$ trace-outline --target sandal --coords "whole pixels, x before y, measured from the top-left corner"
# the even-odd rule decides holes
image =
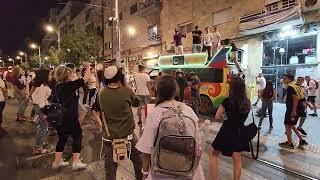
[[[43,148],[41,147],[35,147],[33,151],[34,154],[38,155],[50,153],[52,152],[52,150]]]
[[[52,145],[52,144],[44,143],[42,146],[43,149],[52,150],[56,148]]]

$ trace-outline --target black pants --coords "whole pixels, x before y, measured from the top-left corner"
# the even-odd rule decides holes
[[[268,114],[269,118],[270,127],[273,127],[273,114],[272,116],[273,112],[273,99],[263,99],[262,102],[262,111],[259,124],[261,127],[262,123],[262,122],[266,114],[266,110],[268,110]]]
[[[105,152],[106,156],[105,157],[105,162],[106,176],[107,180],[116,180],[116,175],[118,164],[113,161],[113,153],[112,144],[111,142],[107,142],[105,148]],[[132,143],[131,154],[130,160],[133,162],[135,174],[137,180],[141,180],[142,178],[142,171],[141,173],[142,167],[142,156],[141,152],[136,149],[135,147],[138,140],[135,134],[134,137],[132,141],[130,142]]]
[[[1,127],[3,119],[3,111],[5,107],[5,103],[7,103],[5,101],[1,101],[0,104],[0,127]]]
[[[56,147],[56,152],[63,152],[64,150],[64,148],[68,140],[68,139],[70,135],[73,139],[72,146],[72,152],[75,153],[80,153],[81,149],[82,141],[82,130],[79,123],[72,125],[62,126],[57,128],[58,134],[58,141]]]
[[[212,56],[212,46],[203,46],[203,52],[206,52],[207,50],[209,60]]]
[[[92,102],[91,101],[95,94],[96,90],[97,89],[89,89],[89,93],[88,91],[89,97],[88,103],[90,106]]]

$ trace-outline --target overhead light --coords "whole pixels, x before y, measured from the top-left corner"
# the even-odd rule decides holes
[[[286,31],[292,29],[292,26],[290,25],[285,25],[287,26],[283,26],[281,30],[284,31]]]

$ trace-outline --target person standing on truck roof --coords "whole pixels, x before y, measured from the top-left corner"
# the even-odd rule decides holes
[[[184,53],[183,50],[182,37],[186,38],[186,34],[181,32],[180,32],[179,28],[175,28],[175,33],[173,37],[174,38],[175,50],[175,54],[180,55],[178,54],[182,54]]]

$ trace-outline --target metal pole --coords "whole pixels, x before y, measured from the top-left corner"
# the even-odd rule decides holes
[[[103,0],[101,0],[101,7],[102,5],[101,9],[102,19],[101,17],[102,23],[101,21],[102,25],[102,57],[104,60],[105,48],[105,16],[104,11],[105,1]]]
[[[58,29],[56,30],[58,45],[58,49],[60,52],[61,44],[61,38],[60,29]]]
[[[41,63],[42,65],[41,58],[41,49],[39,44],[38,48],[39,52],[39,68],[41,68]]]
[[[117,47],[118,45],[116,55],[116,63],[119,67],[121,60],[121,34],[120,27],[119,10],[119,1],[117,0],[115,0],[115,10],[116,26],[117,42]]]

